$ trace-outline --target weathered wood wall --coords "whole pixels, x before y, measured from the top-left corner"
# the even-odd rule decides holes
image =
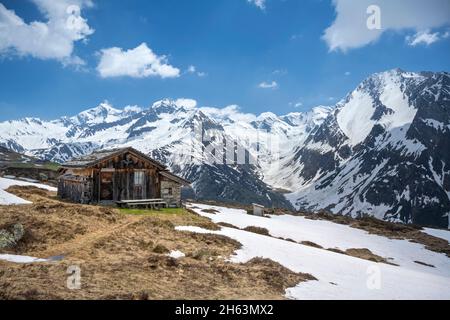
[[[91,191],[90,198],[92,203],[107,201],[132,200],[161,198],[161,183],[159,177],[158,168],[150,162],[135,155],[130,153],[123,153],[112,158],[104,160],[89,168],[79,169],[71,169],[67,171],[71,174],[83,177],[90,180]],[[64,177],[60,178],[61,192],[61,197],[70,199],[79,202],[80,196],[80,192],[86,188],[81,185],[76,186],[76,182],[64,182]],[[135,185],[135,172],[143,172],[144,177],[142,185]]]
[[[86,204],[92,202],[92,180],[90,177],[74,176],[65,176],[67,177],[60,178],[58,182],[58,196],[63,199],[69,199],[75,202]]]

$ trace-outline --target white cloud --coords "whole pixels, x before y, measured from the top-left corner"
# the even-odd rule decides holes
[[[101,56],[97,69],[97,70],[102,78],[127,76],[135,78],[156,77],[158,76],[162,78],[175,78],[180,76],[180,70],[168,64],[166,56],[158,56],[148,47],[146,43],[143,43],[134,49],[124,50],[121,48],[115,47],[101,50],[100,54]]]
[[[224,120],[230,119],[234,121],[243,121],[250,122],[256,119],[256,115],[249,113],[242,113],[239,106],[235,104],[229,105],[222,108],[218,107],[204,106],[199,106],[197,100],[188,98],[179,98],[175,100],[167,99],[165,100],[169,101],[173,101],[176,106],[180,108],[182,107],[188,110],[196,109],[201,111],[205,114],[214,118]],[[158,104],[159,102],[154,103]]]
[[[343,74],[346,76],[350,76],[351,74],[352,73],[348,71]]]
[[[190,73],[195,73],[197,70],[198,69],[194,66],[189,66],[187,72]]]
[[[362,47],[378,40],[383,33],[389,30],[397,31],[408,30],[415,30],[416,32],[439,27],[450,24],[450,1],[446,0],[398,0],[394,1],[390,0],[333,0],[336,12],[336,18],[330,27],[326,29],[323,38],[328,44],[330,51],[339,50],[345,51],[351,49]],[[374,29],[370,30],[367,26],[367,20],[372,15],[367,13],[367,8],[372,5],[380,7],[381,29]]]
[[[183,107],[187,109],[193,109],[197,107],[197,101],[193,99],[181,98],[180,98],[175,101],[175,105],[178,107]]]
[[[186,71],[186,73],[193,74],[195,74],[200,77],[204,77],[208,74],[207,73],[199,71],[198,72],[196,66],[192,65],[190,65]]]
[[[266,6],[266,0],[247,0],[248,2],[253,4],[259,8],[259,9],[264,10]]]
[[[273,71],[272,74],[275,75],[283,76],[287,74],[289,72],[285,69],[277,69]]]
[[[274,89],[278,88],[278,83],[275,81],[271,81],[273,82],[268,83],[270,82],[263,82],[258,85],[259,88],[264,89]]]
[[[190,65],[187,70],[188,73],[196,73],[196,67],[192,65]]]
[[[289,102],[288,104],[290,107],[299,108],[303,107],[303,103],[300,101],[296,101],[298,102]]]
[[[244,113],[240,111],[240,107],[238,105],[234,104],[221,108],[222,107],[204,106],[199,106],[197,101],[195,99],[185,98],[177,98],[174,102],[177,107],[182,107],[188,110],[192,110],[194,109],[202,111],[203,113],[216,119],[223,120],[231,120],[237,122],[242,121],[246,122],[250,122],[256,120],[257,116],[253,114],[249,113]],[[169,102],[173,100],[168,99]]]
[[[222,120],[230,119],[237,122],[241,121],[248,122],[254,121],[257,117],[253,114],[247,113],[241,113],[238,105],[230,105],[224,108],[208,107],[201,107],[200,110],[207,115],[211,116],[217,119],[224,119]]]
[[[291,35],[290,39],[293,41],[303,38],[303,35],[301,34],[294,34],[292,35]]]
[[[41,59],[55,59],[60,61],[64,64],[70,64],[83,65],[84,61],[80,58],[73,55],[74,43],[81,40],[84,40],[95,31],[87,25],[87,20],[81,16],[81,9],[92,6],[91,0],[62,0],[58,1],[48,0],[32,0],[36,5],[41,13],[45,16],[47,22],[37,21],[27,23],[12,10],[7,9],[4,5],[0,3],[0,53],[4,55],[9,54],[15,54],[21,56],[30,56]]]
[[[408,44],[408,45],[413,46],[421,45],[422,44],[428,46],[440,40],[441,39],[441,35],[439,32],[431,33],[430,30],[424,30],[426,31],[421,31],[411,36],[407,36],[406,40]],[[446,34],[442,34],[442,38],[446,38]]]
[[[136,105],[129,105],[124,108],[124,111],[128,113],[138,113],[142,111],[143,109],[140,107]]]

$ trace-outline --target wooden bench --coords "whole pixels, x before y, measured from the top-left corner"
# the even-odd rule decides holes
[[[162,199],[143,199],[141,200],[128,200],[116,201],[117,206],[121,208],[137,208],[141,207],[146,208],[160,210],[161,207],[167,207],[167,203]]]

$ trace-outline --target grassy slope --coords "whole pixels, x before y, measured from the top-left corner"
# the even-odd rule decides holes
[[[59,169],[60,165],[56,163],[50,162],[49,161],[43,162],[33,157],[27,156],[8,149],[0,146],[0,166],[16,168],[39,168],[51,170],[56,171]]]
[[[24,163],[16,162],[12,162],[7,164],[7,166],[11,168],[32,168],[45,169],[49,170],[56,171],[60,168],[60,165],[56,163],[51,162],[39,163]]]
[[[271,260],[255,259],[245,264],[233,264],[226,261],[241,244],[224,236],[180,232],[175,230],[176,225],[191,225],[215,230],[219,227],[207,219],[182,209],[168,209],[160,211],[136,210],[118,210],[106,207],[73,204],[59,201],[54,194],[28,187],[14,187],[7,190],[34,203],[30,205],[0,207],[0,228],[19,222],[25,227],[26,234],[18,247],[1,252],[47,258],[63,254],[64,260],[45,263],[21,265],[0,261],[0,299],[211,299],[283,299],[285,290],[311,278],[307,275],[294,273]],[[82,274],[81,290],[70,290],[66,287],[68,266],[80,266]],[[176,260],[166,256],[170,250],[179,250],[186,254],[185,258]]]
[[[154,210],[134,209],[130,209],[122,208],[124,209],[119,209],[122,213],[131,215],[146,216],[154,216],[167,215],[186,216],[190,214],[186,209],[182,208],[163,208],[160,210]]]

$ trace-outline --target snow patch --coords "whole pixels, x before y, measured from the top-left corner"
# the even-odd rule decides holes
[[[11,205],[30,204],[31,202],[20,198],[5,191],[3,191],[7,189],[12,186],[32,186],[50,191],[56,192],[57,188],[52,187],[42,184],[29,182],[10,179],[0,177],[0,205]]]
[[[450,277],[450,260],[446,255],[427,250],[423,245],[405,240],[390,239],[381,236],[370,234],[366,231],[334,223],[329,221],[313,220],[300,216],[285,215],[277,216],[271,215],[270,219],[246,214],[244,210],[198,204],[187,205],[192,210],[198,214],[207,217],[216,223],[223,222],[231,224],[242,229],[251,226],[259,227],[267,229],[271,235],[278,238],[291,239],[298,242],[309,241],[316,243],[326,249],[331,248],[336,248],[344,251],[353,248],[366,248],[377,255],[386,258],[391,262],[403,268],[420,272],[428,272],[443,276]],[[436,266],[431,268],[415,263],[415,261],[421,261]],[[205,209],[214,209],[216,214],[210,214],[203,211]]]
[[[292,271],[311,274],[319,280],[299,283],[296,287],[287,289],[285,294],[288,298],[301,300],[314,299],[324,299],[328,300],[339,299],[351,300],[356,299],[389,299],[393,300],[400,299],[450,299],[450,293],[449,278],[424,272],[419,272],[384,264],[379,264],[349,256],[265,236],[231,228],[223,228],[219,231],[213,231],[202,229],[198,227],[183,227],[177,226],[177,230],[184,231],[215,234],[227,236],[241,243],[242,247],[229,259],[233,263],[245,263],[256,257],[267,258],[279,263]],[[375,288],[370,285],[370,277],[373,271],[380,275],[380,286]]]
[[[185,256],[186,255],[182,252],[178,250],[173,250],[167,255],[170,257],[176,259],[184,258]]]
[[[446,240],[450,243],[450,231],[446,230],[439,229],[425,228],[422,231],[432,236]]]
[[[368,93],[357,90],[352,93],[352,99],[337,113],[337,121],[341,129],[350,140],[352,145],[356,145],[364,141],[371,131],[375,122],[375,121],[371,119],[375,111],[373,98]]]
[[[41,262],[46,262],[49,260],[45,259],[42,259],[28,256],[16,255],[4,254],[0,254],[0,260],[16,263],[25,264]]]

